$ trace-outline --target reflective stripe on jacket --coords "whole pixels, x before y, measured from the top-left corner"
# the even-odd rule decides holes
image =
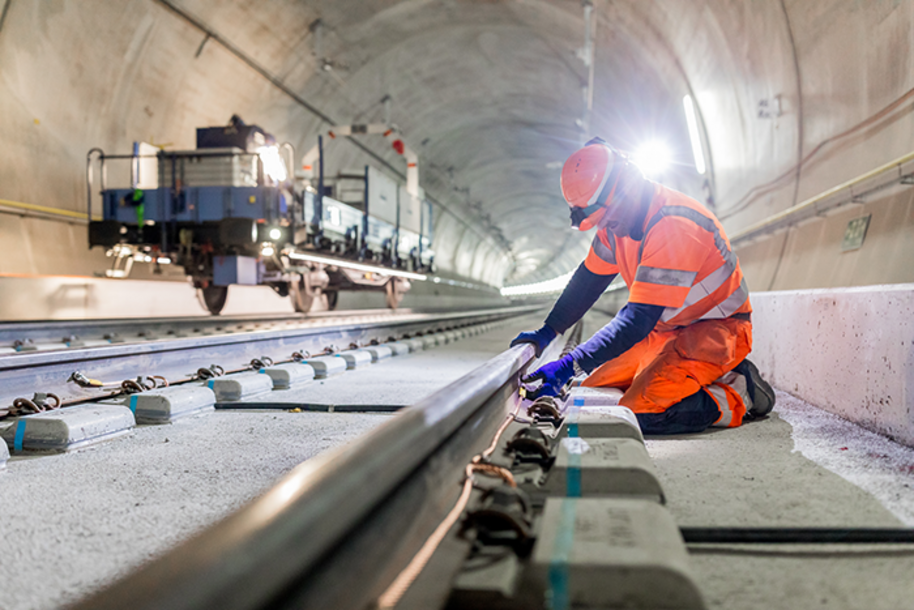
[[[682,194],[655,184],[655,193],[646,216],[643,239],[617,238],[605,228],[599,229],[584,264],[592,272],[603,275],[620,273],[629,289],[631,302],[665,306],[657,327],[661,330],[685,326],[699,320],[728,318],[735,313],[750,313],[749,293],[736,256],[731,250],[728,238],[716,217],[698,202]]]

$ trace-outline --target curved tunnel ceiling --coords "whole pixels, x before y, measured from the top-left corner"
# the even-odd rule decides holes
[[[871,90],[853,86],[889,69],[890,48],[904,46],[911,11],[884,0],[863,7],[846,0],[740,2],[708,0],[689,2],[595,0],[594,112],[584,129],[587,67],[576,54],[584,39],[584,7],[573,0],[394,0],[367,2],[356,0],[249,0],[229,3],[210,0],[57,1],[12,0],[0,35],[0,78],[10,94],[0,101],[0,110],[11,119],[0,127],[0,135],[8,144],[0,170],[6,197],[80,210],[84,151],[93,146],[124,152],[133,140],[154,138],[178,148],[192,147],[194,127],[223,123],[234,112],[293,143],[301,155],[329,125],[382,120],[385,95],[391,99],[390,116],[419,155],[421,184],[436,202],[436,259],[443,270],[496,285],[551,279],[574,268],[584,256],[590,237],[571,230],[559,189],[560,163],[585,140],[599,134],[627,151],[654,137],[668,142],[676,163],[662,181],[714,206],[729,229],[750,224],[835,184],[831,166],[792,171],[803,151],[838,130],[864,118],[896,97],[904,78]],[[373,164],[400,172],[406,165],[381,139],[360,141],[374,156],[346,141],[327,148],[330,172]],[[862,155],[851,149],[828,158],[844,175],[860,173],[906,151],[908,146],[902,131],[885,131]],[[685,94],[693,95],[700,113],[702,140],[711,167],[704,177],[695,172],[682,103]],[[820,99],[837,91],[862,91],[855,99],[844,99],[841,114]],[[884,30],[875,52],[855,52],[868,44],[870,26]],[[761,119],[761,103],[778,103],[778,113]],[[42,136],[31,132],[32,118],[43,117]],[[39,177],[32,182],[14,179],[28,171]]]
[[[358,103],[363,107],[388,95],[392,98],[392,120],[400,126],[420,155],[423,186],[442,200],[455,200],[454,209],[488,232],[503,235],[510,245],[508,282],[553,278],[575,266],[586,252],[589,237],[575,233],[568,225],[567,210],[559,190],[560,163],[591,135],[600,134],[628,149],[657,132],[685,151],[684,117],[680,117],[682,82],[666,84],[650,58],[633,51],[628,31],[615,31],[606,14],[599,20],[595,108],[590,130],[581,129],[578,122],[585,118],[584,86],[587,82],[587,66],[574,54],[584,41],[583,9],[578,3],[522,2],[405,2],[377,12],[367,11],[363,2],[325,4],[323,52],[334,73],[316,73],[305,86],[306,96],[320,107],[337,107],[337,114],[358,115],[359,121],[380,119],[382,108],[359,112]]]
[[[436,222],[437,260],[441,268],[496,284],[552,278],[568,271],[583,259],[590,237],[571,230],[559,188],[560,163],[585,140],[598,133],[626,150],[657,134],[671,144],[684,167],[679,173],[689,176],[688,144],[681,107],[682,79],[669,82],[669,57],[639,51],[630,28],[615,27],[609,13],[598,11],[594,107],[590,129],[580,127],[586,111],[584,92],[589,70],[576,54],[584,39],[583,7],[576,2],[427,2],[373,3],[336,1],[312,6],[289,3],[282,10],[273,3],[249,3],[243,6],[209,3],[167,3],[230,41],[247,39],[250,56],[313,106],[339,123],[380,121],[384,115],[383,97],[391,97],[390,117],[420,156],[421,185],[448,210]],[[328,124],[289,100],[275,99],[244,114],[305,150]],[[335,144],[327,150],[330,171],[377,163],[349,143]],[[362,140],[396,169],[404,164],[379,141]],[[486,256],[481,276],[468,267],[467,250],[474,260]],[[277,121],[277,111],[284,105],[284,121]]]

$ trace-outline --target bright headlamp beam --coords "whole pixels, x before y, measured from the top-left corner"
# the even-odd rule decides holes
[[[277,183],[284,182],[288,176],[285,165],[276,146],[263,146],[257,150],[263,164],[264,172]]]
[[[698,126],[694,103],[691,95],[684,95],[683,102],[686,117],[696,170],[701,175],[705,174],[706,168]]]
[[[421,281],[427,280],[427,275],[416,273],[357,263],[344,260],[296,252],[291,252],[286,255],[292,259],[329,265],[366,272],[376,273],[380,275],[399,277]]]

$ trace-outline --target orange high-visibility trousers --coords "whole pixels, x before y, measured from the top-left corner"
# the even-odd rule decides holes
[[[625,392],[619,403],[637,413],[662,413],[685,398],[703,389],[711,395],[721,412],[721,417],[714,425],[739,426],[746,411],[746,405],[740,393],[724,380],[720,379],[743,360],[752,349],[751,321],[731,318],[719,320],[707,320],[693,323],[688,326],[668,331],[654,331],[627,352],[595,369],[583,382],[583,386],[620,388]]]

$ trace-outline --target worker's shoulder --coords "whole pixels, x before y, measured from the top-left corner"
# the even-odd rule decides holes
[[[698,211],[704,215],[714,218],[714,214],[704,205],[695,199],[683,193],[670,188],[663,185],[657,184],[656,189],[656,200],[659,200],[662,208],[679,207],[684,207]]]
[[[649,226],[658,224],[662,220],[666,220],[666,224],[681,224],[685,226],[693,226],[707,230],[712,230],[712,226],[720,228],[720,223],[712,211],[693,198],[662,185],[657,185],[657,196],[655,200],[657,205],[653,206],[653,214],[649,214]]]

